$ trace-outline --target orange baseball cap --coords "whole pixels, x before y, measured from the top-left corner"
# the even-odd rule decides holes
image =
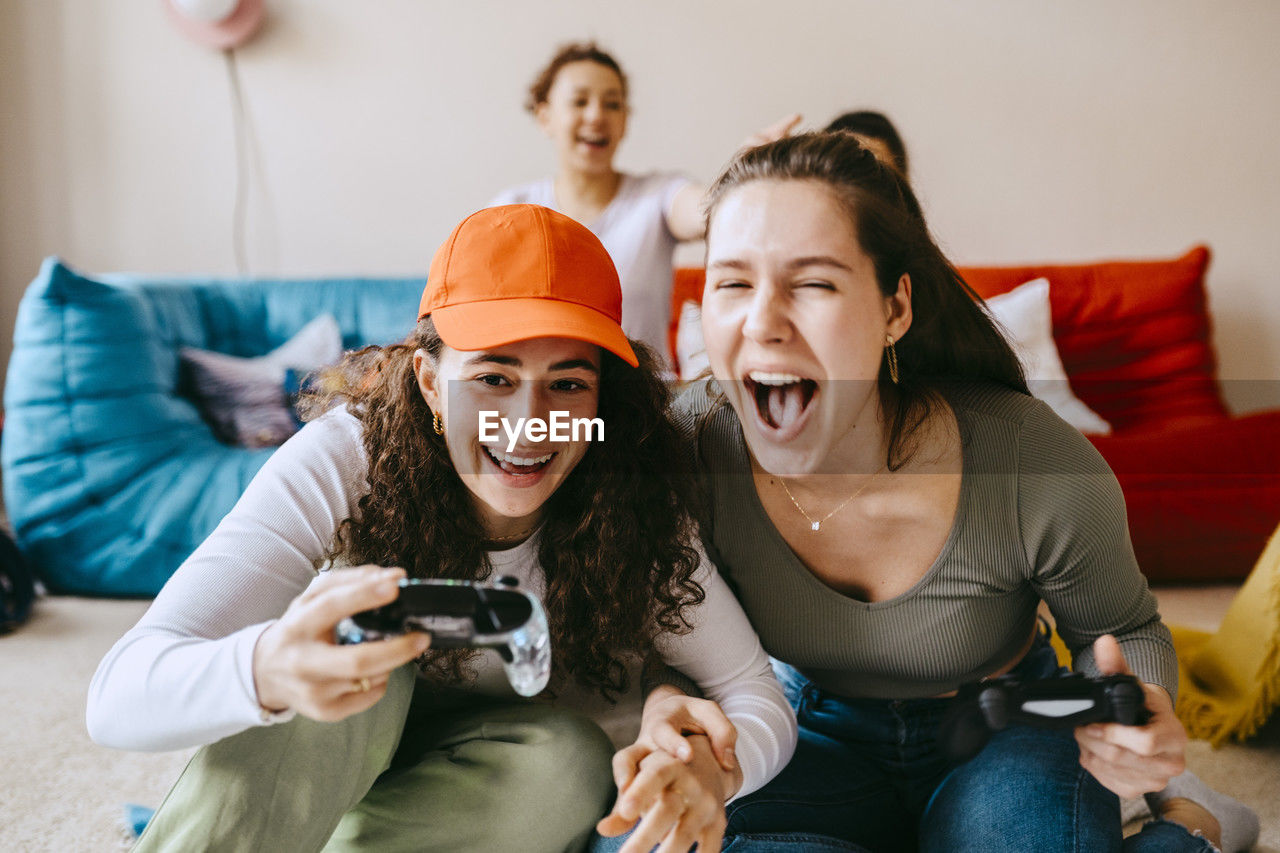
[[[597,237],[584,226],[569,217],[543,206],[520,204],[482,209],[463,220],[434,255],[420,304],[419,319],[430,315],[443,341],[452,348],[465,351],[484,349],[539,337],[564,337],[597,344],[635,367],[639,362],[620,325],[622,297],[616,266]]]

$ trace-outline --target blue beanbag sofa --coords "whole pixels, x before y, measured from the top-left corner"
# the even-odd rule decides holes
[[[244,357],[261,355],[282,344],[314,317],[328,313],[337,319],[346,349],[401,340],[411,331],[424,282],[422,278],[275,280],[177,280],[136,276],[86,277],[50,257],[21,300],[4,395],[5,416],[2,447],[4,499],[20,548],[51,592],[91,595],[152,596],[230,509],[272,450],[235,447],[218,442],[192,401],[179,395],[179,348],[189,346]]]

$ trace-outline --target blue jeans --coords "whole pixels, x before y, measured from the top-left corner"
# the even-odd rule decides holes
[[[995,734],[977,757],[961,765],[947,759],[938,748],[937,731],[949,701],[944,699],[891,700],[849,699],[822,690],[789,666],[775,662],[775,669],[800,722],[800,740],[794,758],[775,779],[757,791],[729,804],[724,851],[747,853],[808,850],[946,853],[953,851],[1069,851],[1145,853],[1213,850],[1208,843],[1174,824],[1156,821],[1122,843],[1118,798],[1081,768],[1073,733],[1014,726]],[[1013,672],[1026,680],[1064,674],[1050,645],[1041,637]],[[596,853],[616,850],[619,845],[603,839],[591,849]]]

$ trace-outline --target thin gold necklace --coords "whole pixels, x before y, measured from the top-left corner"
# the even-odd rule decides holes
[[[491,542],[499,542],[510,541],[527,537],[533,533],[540,526],[536,524],[535,525],[519,533],[503,536],[486,536],[484,541]]]
[[[800,513],[810,524],[812,532],[820,532],[821,524],[827,521],[862,493],[869,484],[881,473],[886,470],[887,465],[876,472],[868,476],[860,486],[847,498],[821,519],[816,520],[809,515],[799,503],[789,489],[784,479],[780,477],[779,480],[791,502]]]

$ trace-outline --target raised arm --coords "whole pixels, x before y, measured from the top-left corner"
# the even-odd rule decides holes
[[[667,226],[678,241],[698,240],[705,236],[705,222],[703,201],[709,186],[694,182],[686,185],[673,196],[666,212]],[[752,133],[738,148],[754,147],[787,136],[801,120],[802,116],[796,112]]]

